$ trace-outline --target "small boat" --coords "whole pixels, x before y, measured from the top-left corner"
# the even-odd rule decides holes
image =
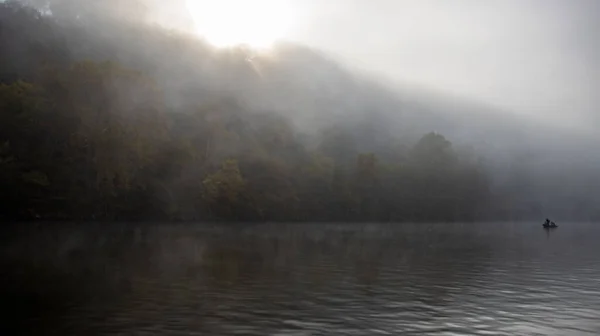
[[[545,223],[543,224],[543,228],[547,228],[547,229],[551,228],[555,228],[559,227],[553,222],[549,222],[551,223]]]

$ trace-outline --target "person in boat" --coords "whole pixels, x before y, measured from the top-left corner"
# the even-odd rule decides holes
[[[548,218],[545,220],[545,221],[544,225],[549,226],[551,222]]]

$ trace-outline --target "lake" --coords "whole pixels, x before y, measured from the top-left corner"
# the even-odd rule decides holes
[[[87,335],[474,335],[600,335],[600,225],[560,223],[560,227],[552,231],[543,230],[540,223],[453,224],[291,224],[231,225],[39,224],[5,228],[0,240],[1,302],[4,320],[0,334]]]

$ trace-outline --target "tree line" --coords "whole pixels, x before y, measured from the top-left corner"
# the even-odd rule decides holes
[[[0,31],[9,33],[0,35],[0,215],[4,220],[44,219],[73,220],[328,221],[454,221],[477,220],[484,216],[490,196],[489,177],[480,158],[455,146],[441,134],[433,132],[408,140],[397,134],[386,135],[374,145],[360,143],[366,132],[374,137],[378,130],[369,130],[367,124],[335,124],[318,127],[309,135],[300,132],[289,118],[275,112],[251,110],[229,93],[216,92],[210,96],[189,94],[179,97],[174,105],[168,87],[156,73],[122,63],[100,37],[86,41],[98,53],[95,59],[84,59],[65,46],[77,31],[58,22],[56,18],[13,1],[0,4]],[[179,43],[181,37],[165,35],[166,43]],[[123,24],[130,34],[142,34]],[[228,71],[236,71],[236,63],[231,63]]]

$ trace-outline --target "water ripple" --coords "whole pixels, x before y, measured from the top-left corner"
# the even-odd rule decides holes
[[[98,227],[24,230],[0,251],[0,261],[6,283],[3,289],[3,311],[10,311],[10,326],[24,334],[88,335],[386,335],[600,335],[600,265],[596,256],[600,249],[593,238],[600,234],[600,226],[566,225],[549,235],[526,224],[470,225],[293,225],[273,224],[264,226],[228,227],[212,226]]]

